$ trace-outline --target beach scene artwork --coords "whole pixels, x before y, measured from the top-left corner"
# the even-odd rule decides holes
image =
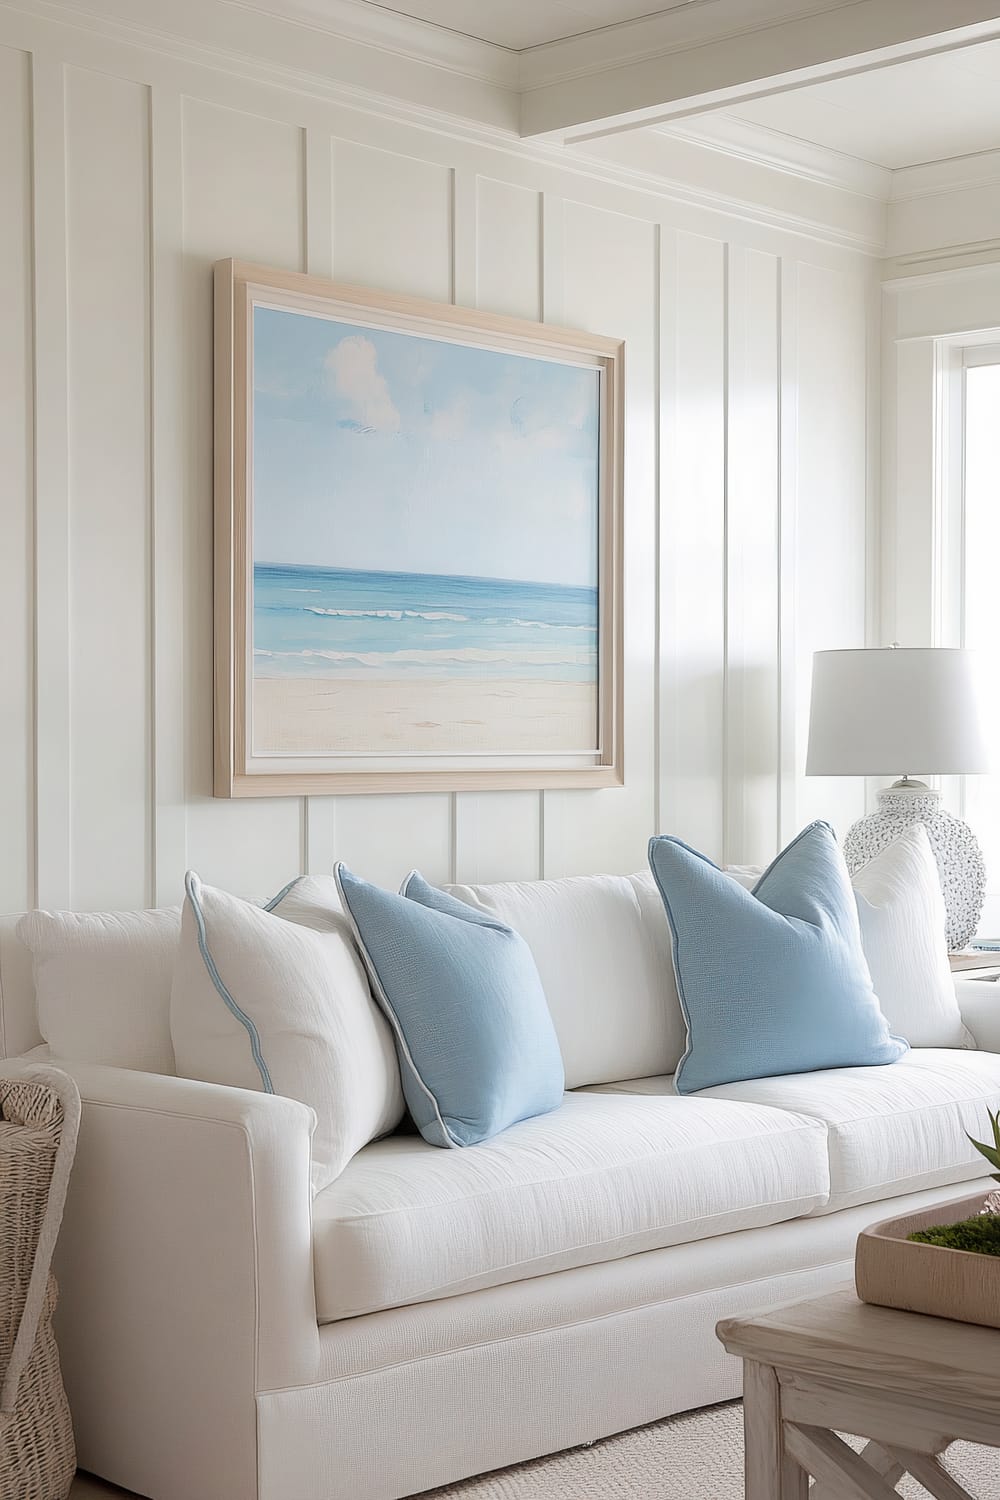
[[[252,559],[252,752],[257,756],[526,757],[595,755],[599,748],[599,543],[601,375],[596,363],[544,357],[258,304],[253,308]]]

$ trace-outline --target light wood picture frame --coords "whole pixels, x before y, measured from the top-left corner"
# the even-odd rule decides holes
[[[215,795],[225,797],[619,786],[623,783],[622,483],[624,344],[618,340],[228,260],[215,266]]]

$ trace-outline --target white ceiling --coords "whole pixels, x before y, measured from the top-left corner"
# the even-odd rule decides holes
[[[786,92],[729,108],[725,114],[892,169],[1000,148],[1000,41],[992,41]]]
[[[380,5],[376,8],[432,23],[483,41],[514,50],[521,50],[678,8],[693,0],[672,0],[672,4],[656,0],[399,0],[394,4]]]

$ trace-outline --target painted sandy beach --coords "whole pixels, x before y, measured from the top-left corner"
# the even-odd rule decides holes
[[[254,743],[259,753],[320,754],[333,750],[370,752],[376,725],[380,751],[514,754],[532,750],[542,753],[581,751],[594,744],[597,730],[597,684],[510,679],[502,682],[432,679],[370,681],[316,677],[294,679],[256,678],[254,684]]]
[[[586,752],[597,743],[597,594],[595,589],[508,579],[261,564],[254,571],[254,689],[253,742],[255,753],[320,754],[326,752],[548,754]]]

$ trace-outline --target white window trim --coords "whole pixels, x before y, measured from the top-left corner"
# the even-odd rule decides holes
[[[934,428],[933,528],[934,584],[932,645],[963,646],[965,517],[964,510],[965,473],[964,452],[966,402],[965,371],[971,367],[1000,363],[1000,327],[934,339]]]
[[[1000,364],[1000,328],[935,339],[935,411],[934,550],[935,566],[934,645],[965,645],[964,614],[965,578],[965,470],[966,372],[971,368]],[[967,779],[960,777],[940,778],[945,797],[961,816],[965,816]],[[981,927],[990,937],[1000,933],[1000,891],[988,891]]]

